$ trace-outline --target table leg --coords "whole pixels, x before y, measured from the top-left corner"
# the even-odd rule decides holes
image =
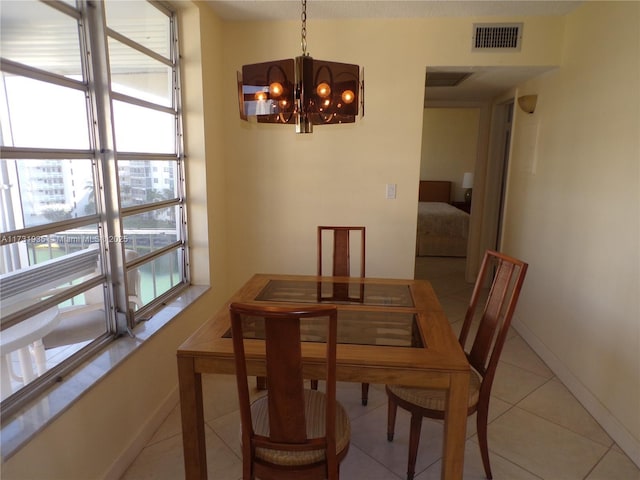
[[[178,357],[178,369],[183,440],[185,475],[186,480],[207,480],[206,450],[201,374],[195,372],[194,358],[188,357]]]
[[[35,374],[33,368],[32,359],[28,345],[17,350],[18,356],[19,358],[23,384],[26,385],[35,379]]]
[[[42,339],[35,341],[31,346],[36,365],[36,370],[39,376],[44,374],[47,370],[46,361],[46,355]]]
[[[11,361],[10,354],[0,354],[0,398],[3,399],[11,394],[13,390],[11,380],[10,368],[9,363]]]
[[[463,479],[464,454],[466,439],[467,407],[468,401],[469,372],[450,374],[450,388],[447,397],[444,432],[443,459],[441,477],[444,480],[459,480]]]

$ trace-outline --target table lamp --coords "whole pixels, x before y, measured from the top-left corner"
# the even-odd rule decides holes
[[[471,172],[466,172],[463,176],[462,184],[462,188],[466,189],[464,197],[465,203],[470,204],[472,196],[472,190],[474,178],[474,174]]]

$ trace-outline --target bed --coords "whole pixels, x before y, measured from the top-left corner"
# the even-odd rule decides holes
[[[466,257],[469,222],[469,214],[451,205],[451,181],[441,181],[421,180],[419,188],[419,197],[417,231],[416,256],[433,256]]]

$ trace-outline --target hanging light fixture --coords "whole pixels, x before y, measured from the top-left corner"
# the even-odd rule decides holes
[[[242,72],[237,72],[240,116],[243,120],[256,119],[260,123],[296,124],[296,133],[312,133],[314,125],[345,123],[353,123],[358,114],[364,115],[364,81],[357,65],[313,59],[307,52],[306,31],[306,0],[302,0],[302,22],[301,37],[302,55],[292,59],[287,59],[255,64],[243,65]]]

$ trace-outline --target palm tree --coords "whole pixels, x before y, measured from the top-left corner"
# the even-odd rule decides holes
[[[93,181],[87,181],[85,185],[84,190],[87,192],[86,199],[87,202],[84,208],[85,214],[90,215],[96,213],[96,206],[95,197],[96,199],[95,190],[95,186]]]

